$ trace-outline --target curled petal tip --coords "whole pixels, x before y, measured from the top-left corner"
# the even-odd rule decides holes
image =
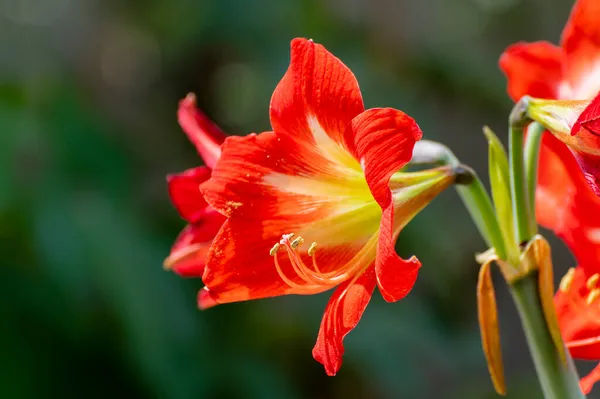
[[[207,309],[215,306],[218,304],[210,295],[207,287],[205,287],[198,292],[197,301],[198,308],[202,310],[206,310]]]
[[[171,255],[169,256],[163,260],[163,269],[166,271],[171,271],[173,267],[173,260]]]
[[[188,105],[195,105],[197,97],[196,97],[195,93],[191,92],[186,95],[186,97],[181,101]]]
[[[196,97],[194,93],[189,93],[179,102],[178,119],[180,125],[192,143],[195,145],[198,152],[205,162],[208,167],[214,167],[221,153],[221,145],[225,139],[225,135],[218,126],[217,126],[203,113],[196,107]]]

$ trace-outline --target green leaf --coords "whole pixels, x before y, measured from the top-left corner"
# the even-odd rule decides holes
[[[492,130],[486,126],[483,131],[488,141],[489,149],[489,175],[493,200],[497,217],[505,244],[507,257],[508,261],[513,264],[518,264],[519,258],[519,249],[518,244],[515,239],[510,190],[510,180],[508,159],[504,147],[498,138]]]

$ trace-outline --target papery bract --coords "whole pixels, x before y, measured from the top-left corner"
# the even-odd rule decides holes
[[[178,117],[179,123],[205,162],[207,166],[190,169],[179,174],[175,174],[167,176],[169,194],[181,217],[189,223],[180,234],[172,248],[171,253],[164,263],[166,269],[171,269],[182,276],[193,277],[201,277],[204,271],[204,267],[209,247],[225,219],[222,215],[213,209],[205,200],[200,191],[200,184],[209,179],[211,174],[211,169],[216,163],[221,153],[221,145],[225,138],[221,130],[196,108],[194,94],[190,94],[179,104]],[[201,300],[198,305],[205,307]]]
[[[454,171],[448,167],[413,173],[397,172],[410,161],[415,142],[421,138],[421,131],[412,118],[395,109],[379,108],[365,110],[356,79],[350,70],[322,46],[310,40],[296,39],[291,42],[291,65],[273,93],[270,108],[272,132],[228,138],[223,145],[223,151],[210,180],[202,184],[202,191],[209,204],[228,218],[211,245],[203,278],[206,294],[217,304],[289,294],[314,294],[337,287],[327,305],[313,354],[329,375],[335,375],[341,365],[344,336],[356,326],[377,285],[386,301],[398,301],[410,291],[417,277],[420,262],[413,257],[405,261],[396,254],[394,246],[401,229],[435,196],[454,181]]]

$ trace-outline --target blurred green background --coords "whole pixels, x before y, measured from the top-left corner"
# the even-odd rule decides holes
[[[162,261],[184,223],[169,203],[164,175],[198,165],[198,157],[176,122],[177,102],[189,92],[197,93],[200,107],[229,134],[268,130],[268,103],[273,89],[285,71],[289,58],[289,41],[296,36],[314,38],[343,60],[357,75],[367,107],[391,105],[415,116],[428,138],[448,143],[460,158],[485,176],[487,149],[480,127],[487,123],[503,137],[510,105],[497,61],[502,50],[514,41],[545,39],[557,42],[572,3],[568,0],[170,0],[0,0],[0,398],[495,398],[477,334],[475,293],[477,267],[472,254],[486,249],[453,190],[444,193],[401,234],[398,251],[404,256],[417,254],[424,264],[414,292],[398,304],[386,304],[376,293],[358,328],[347,337],[344,365],[338,376],[330,378],[310,355],[328,295],[280,298],[221,306],[201,313],[196,308],[196,292],[202,285],[200,280],[185,280],[162,270]],[[501,324],[510,398],[541,398],[515,311],[498,274]],[[559,242],[553,240],[558,279],[574,261]]]

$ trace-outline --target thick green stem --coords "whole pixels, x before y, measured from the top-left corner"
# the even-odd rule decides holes
[[[523,153],[523,127],[511,124],[509,131],[509,143],[510,187],[512,202],[514,223],[517,242],[522,243],[526,242],[533,236],[530,235],[531,229],[529,226],[530,221],[529,212],[529,204],[525,182],[524,158]]]
[[[494,210],[491,200],[481,181],[475,173],[472,183],[465,185],[457,185],[456,189],[471,217],[483,238],[488,246],[495,249],[499,258],[504,259],[506,256],[506,250],[502,235]]]
[[[566,364],[562,361],[550,334],[544,316],[539,294],[537,272],[535,272],[514,283],[510,286],[511,292],[517,308],[527,340],[530,351],[543,392],[546,399],[580,399],[585,398],[579,387],[579,378],[569,354],[566,350]]]
[[[542,137],[545,129],[542,125],[536,122],[532,122],[528,127],[524,150],[525,154],[525,171],[529,204],[529,216],[530,220],[528,225],[530,229],[529,235],[534,236],[537,232],[537,226],[535,204],[535,196],[537,184],[539,154]]]
[[[485,188],[476,173],[472,171],[473,179],[467,184],[459,184],[455,186],[457,191],[475,224],[488,247],[494,247],[499,258],[504,259],[506,255],[506,250],[500,227],[497,220],[492,202]],[[449,148],[440,143],[426,140],[419,141],[414,151],[412,163],[430,163],[445,164],[457,167],[462,164]]]

